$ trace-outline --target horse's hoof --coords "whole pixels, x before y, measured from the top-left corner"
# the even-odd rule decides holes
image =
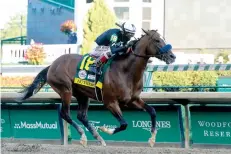
[[[152,138],[150,138],[148,142],[149,142],[150,146],[153,147],[155,143],[155,140]]]
[[[102,141],[101,144],[103,147],[106,147],[106,145],[105,141]]]
[[[87,147],[87,140],[86,135],[82,135],[82,136],[80,140],[80,144],[84,146],[85,147]]]
[[[155,143],[157,131],[156,129],[153,133],[150,133],[152,134],[150,139],[149,137],[149,141],[148,141],[151,147],[153,147]]]
[[[87,147],[87,141],[81,140],[80,139],[80,143],[83,147]]]
[[[105,147],[106,145],[106,144],[104,140],[100,140],[97,142],[97,146],[101,146]]]
[[[99,127],[99,129],[103,132],[108,133],[106,134],[112,135],[114,131],[114,129],[110,129],[103,127]]]

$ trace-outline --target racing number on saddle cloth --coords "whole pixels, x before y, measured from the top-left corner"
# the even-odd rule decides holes
[[[89,66],[94,63],[95,60],[93,58],[92,60],[90,56],[86,56],[86,58],[85,56],[81,64],[80,68],[81,70],[85,69],[87,72],[89,70]],[[86,65],[84,65],[86,60],[87,59]]]

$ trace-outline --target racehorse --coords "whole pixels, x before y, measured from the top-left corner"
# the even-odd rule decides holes
[[[151,147],[155,144],[156,134],[157,134],[156,127],[156,113],[155,109],[144,102],[140,97],[143,87],[143,75],[149,59],[151,57],[155,57],[169,64],[173,63],[176,58],[171,49],[171,45],[165,43],[165,41],[157,31],[158,30],[147,30],[142,29],[145,33],[128,49],[131,51],[126,54],[118,56],[115,56],[111,64],[104,74],[102,93],[102,101],[105,106],[119,122],[120,126],[113,129],[109,129],[104,127],[100,127],[100,130],[111,135],[126,130],[128,124],[123,117],[120,105],[128,105],[130,104],[149,113],[151,120],[151,136],[148,141]],[[67,54],[59,57],[49,66],[42,70],[35,78],[33,82],[22,91],[23,95],[20,99],[20,101],[25,100],[37,93],[43,86],[46,83],[50,85],[56,93],[60,95],[62,102],[62,107],[60,112],[60,116],[77,130],[77,132],[81,135],[80,142],[83,146],[87,146],[87,138],[83,129],[74,121],[70,117],[70,105],[72,96],[77,99],[78,105],[78,109],[77,118],[89,131],[93,135],[95,139],[99,141],[101,145],[106,146],[106,144],[104,140],[89,122],[87,115],[89,104],[89,99],[96,99],[97,97],[94,88],[88,87],[74,83],[74,77],[76,73],[76,67],[80,62],[83,56],[78,54]]]

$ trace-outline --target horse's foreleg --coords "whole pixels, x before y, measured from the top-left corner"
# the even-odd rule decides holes
[[[151,124],[152,122],[151,131],[151,138],[149,139],[149,143],[151,147],[153,147],[155,143],[157,131],[156,128],[156,113],[155,109],[147,104],[140,98],[132,103],[134,104],[134,105],[141,109],[143,109],[147,112],[148,112],[151,118]]]
[[[81,136],[85,136],[85,132],[84,131],[76,122],[71,119],[70,115],[70,111],[71,95],[72,97],[71,92],[64,92],[64,94],[63,92],[61,96],[62,100],[62,107],[60,113],[59,113],[61,117],[76,129],[77,131]]]
[[[77,117],[80,122],[82,122],[82,123],[89,131],[93,136],[96,139],[102,144],[100,145],[106,146],[106,144],[102,137],[99,134],[89,122],[87,115],[87,113],[89,105],[89,98],[87,97],[83,97],[84,96],[80,97],[77,97],[78,102],[79,106]]]
[[[101,130],[106,133],[111,134],[115,134],[121,131],[127,130],[126,129],[128,124],[127,123],[123,117],[122,114],[121,110],[119,106],[118,102],[114,102],[109,104],[108,105],[107,107],[113,115],[119,122],[120,123],[120,127],[116,127],[115,129],[111,129],[103,127],[100,127]]]

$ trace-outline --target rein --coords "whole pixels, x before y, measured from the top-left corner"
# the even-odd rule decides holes
[[[140,39],[146,35],[143,35],[142,37],[138,39],[136,39],[136,41],[134,45],[133,44],[131,48],[130,46],[130,49],[133,55],[135,55],[135,56],[143,58],[148,59],[151,57],[154,57],[156,55],[140,55],[134,52],[133,47],[134,46],[140,41]]]
[[[149,59],[150,57],[154,57],[154,55],[142,55],[136,54],[132,48],[130,48],[132,52],[132,54],[138,57],[144,58],[147,59],[145,58]]]
[[[154,46],[159,49],[159,52],[157,54],[153,55],[141,55],[134,52],[133,47],[134,46],[140,41],[140,39],[146,35],[143,35],[142,37],[138,39],[137,38],[135,44],[130,47],[130,49],[132,52],[132,54],[138,57],[145,58],[145,59],[149,59],[150,57],[154,57],[158,55],[158,56],[162,56],[170,50],[172,49],[172,46],[169,44],[168,44],[161,48],[156,45]],[[150,35],[151,40],[156,40],[154,39],[153,38],[154,33],[151,37]],[[145,32],[148,36],[150,34],[148,34]],[[154,43],[156,42],[151,42]]]

